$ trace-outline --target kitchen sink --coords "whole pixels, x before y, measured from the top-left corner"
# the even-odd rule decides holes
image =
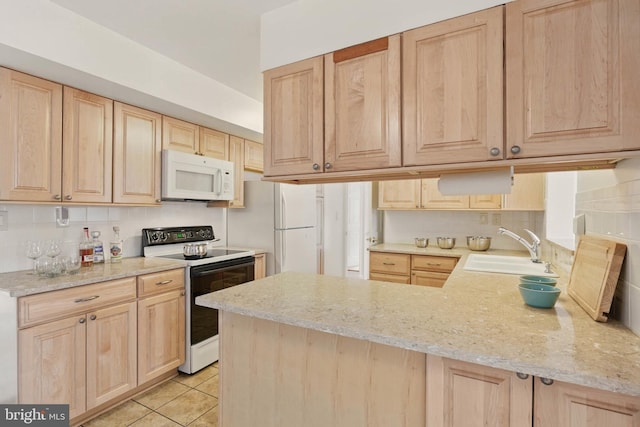
[[[463,269],[467,271],[475,271],[495,273],[513,274],[522,275],[535,275],[553,277],[559,277],[554,273],[545,273],[545,263],[533,263],[529,257],[508,256],[479,254],[470,254],[465,263]]]

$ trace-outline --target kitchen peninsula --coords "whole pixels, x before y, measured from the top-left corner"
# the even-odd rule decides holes
[[[457,425],[460,420],[478,417],[488,425],[564,426],[589,412],[589,421],[578,425],[621,425],[622,420],[637,422],[640,415],[640,338],[614,320],[606,324],[594,322],[564,291],[554,309],[537,309],[525,306],[517,290],[518,276],[464,271],[464,254],[443,288],[437,288],[288,272],[197,298],[198,304],[221,309],[220,419],[223,426],[248,425],[278,426],[345,425]]]

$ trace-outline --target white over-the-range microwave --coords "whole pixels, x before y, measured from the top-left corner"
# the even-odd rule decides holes
[[[162,150],[162,200],[200,200],[204,201],[219,200],[234,200],[234,176],[233,163],[228,161],[170,150]]]

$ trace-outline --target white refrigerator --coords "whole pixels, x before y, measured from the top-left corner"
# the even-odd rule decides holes
[[[228,209],[227,224],[227,239],[229,246],[256,248],[266,250],[267,275],[288,271],[307,272],[316,273],[318,270],[316,232],[316,185],[298,185],[256,181],[244,181],[244,197],[245,209]]]

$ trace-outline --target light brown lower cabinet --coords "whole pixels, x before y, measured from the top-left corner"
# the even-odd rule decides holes
[[[400,253],[382,252],[370,252],[370,264],[369,279],[374,280],[423,286],[438,287],[442,287],[448,278],[450,273],[456,265],[458,258],[454,257],[423,255],[416,255]]]
[[[266,253],[262,253],[260,254],[256,254],[255,257],[254,276],[254,280],[257,280],[266,277]]]

